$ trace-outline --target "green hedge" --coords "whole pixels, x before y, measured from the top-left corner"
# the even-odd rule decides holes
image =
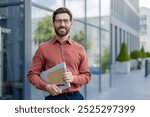
[[[150,52],[146,52],[146,57],[150,58],[148,57],[150,57]]]
[[[128,54],[128,50],[127,46],[125,42],[123,42],[121,48],[120,52],[116,60],[121,62],[128,61],[130,60],[130,56]]]
[[[142,57],[142,55],[141,51],[137,50],[133,50],[130,54],[131,59],[137,59]]]

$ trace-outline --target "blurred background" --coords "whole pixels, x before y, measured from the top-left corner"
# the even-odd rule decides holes
[[[109,90],[112,86],[112,73],[118,73],[117,68],[117,58],[121,52],[122,45],[125,43],[128,55],[129,55],[131,66],[130,64],[129,71],[137,68],[132,66],[131,59],[135,59],[140,58],[142,60],[148,57],[150,50],[150,22],[150,9],[142,2],[145,1],[147,6],[149,1],[143,0],[142,1],[136,0],[0,0],[0,99],[17,99],[21,100],[26,99],[43,99],[42,91],[35,89],[27,80],[27,73],[29,69],[32,58],[37,48],[40,43],[51,39],[55,34],[52,24],[52,15],[53,11],[59,7],[68,7],[72,11],[73,15],[73,26],[69,34],[78,42],[82,44],[85,48],[87,52],[90,69],[92,76],[91,82],[85,86],[81,89],[81,93],[85,96],[86,99],[92,99],[96,95],[100,95],[100,93]],[[143,58],[141,55],[136,58],[136,55],[130,56],[133,51],[140,51],[142,55],[141,49],[144,53]]]

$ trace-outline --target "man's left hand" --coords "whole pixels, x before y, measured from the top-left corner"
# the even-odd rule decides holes
[[[74,79],[74,75],[73,77],[72,72],[68,71],[66,73],[65,71],[64,77],[64,81],[67,83],[72,83]]]

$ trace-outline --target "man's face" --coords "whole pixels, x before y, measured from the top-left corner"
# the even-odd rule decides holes
[[[62,37],[66,36],[69,32],[72,25],[72,21],[70,21],[70,18],[68,14],[66,13],[60,13],[62,14],[57,14],[55,18],[54,24],[54,28],[57,35],[61,37]]]

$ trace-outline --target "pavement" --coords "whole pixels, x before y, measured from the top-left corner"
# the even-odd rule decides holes
[[[108,75],[107,78],[103,78],[102,81],[103,81],[102,85],[105,86],[105,83],[107,88],[102,88],[105,89],[100,92],[102,93],[93,93],[92,95],[92,91],[88,90],[89,95],[91,94],[88,99],[89,100],[150,100],[150,76],[146,77],[145,76],[145,71],[144,66],[142,69],[138,70],[133,70],[129,73],[128,74],[124,74],[112,73],[111,75],[111,79],[112,83],[111,87],[108,86]],[[44,99],[44,97],[42,91],[35,89],[32,85],[31,92],[31,99],[36,100],[40,100]],[[95,83],[97,83],[96,79],[92,84],[93,87]],[[105,81],[106,79],[107,81]],[[89,89],[91,89],[90,87]]]
[[[150,100],[150,76],[145,77],[145,69],[143,68],[139,70],[133,70],[129,73],[127,74],[123,74],[113,73],[112,76],[112,86],[108,89],[104,91],[103,91],[99,94],[92,97],[90,100]]]

